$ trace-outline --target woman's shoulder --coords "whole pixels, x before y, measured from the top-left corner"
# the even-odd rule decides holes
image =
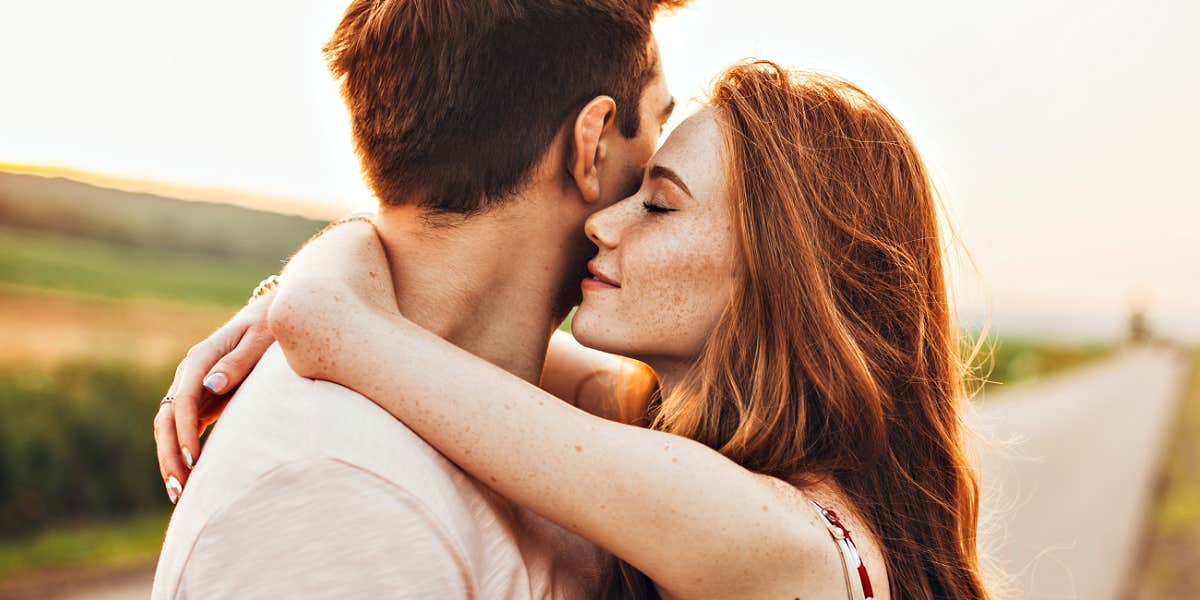
[[[848,531],[857,554],[866,569],[875,600],[890,599],[884,557],[875,533],[845,496],[829,481],[801,487],[774,477],[760,476],[763,485],[767,486],[777,500],[782,531],[788,531],[795,570],[787,580],[800,587],[795,591],[802,597],[847,598],[846,579],[849,573],[854,598],[864,598],[864,591],[853,555],[844,555],[836,529],[822,513],[823,508],[836,514],[837,522]]]

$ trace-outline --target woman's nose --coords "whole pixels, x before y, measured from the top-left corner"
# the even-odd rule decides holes
[[[585,221],[585,235],[599,248],[610,249],[615,248],[618,242],[618,232],[617,222],[619,218],[617,213],[624,202],[619,202],[593,214]]]

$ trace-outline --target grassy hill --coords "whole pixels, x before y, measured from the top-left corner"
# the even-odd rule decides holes
[[[322,221],[210,202],[187,201],[150,194],[109,189],[62,178],[0,172],[0,226],[57,233],[73,237],[93,239],[141,249],[229,259],[256,259],[260,261],[276,261],[291,254],[308,237],[324,225]]]
[[[282,251],[273,258],[255,256],[246,258],[208,255],[135,246],[101,240],[75,237],[62,234],[0,226],[0,284],[120,299],[156,299],[198,304],[239,306],[258,282],[268,275],[279,272],[282,258],[288,256],[305,239],[301,237],[292,242],[290,250]]]
[[[280,269],[282,261],[296,251],[305,240],[325,225],[323,221],[211,202],[188,201],[151,194],[117,190],[61,178],[0,172],[0,284],[122,299],[137,298],[238,306],[258,281]]]

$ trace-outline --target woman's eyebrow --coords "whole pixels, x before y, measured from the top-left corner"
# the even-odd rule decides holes
[[[671,181],[689,196],[693,196],[690,190],[679,175],[673,170],[663,165],[655,164],[650,168],[649,175],[650,179],[659,178],[664,178]]]

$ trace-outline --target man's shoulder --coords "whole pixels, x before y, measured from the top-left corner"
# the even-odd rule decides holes
[[[366,473],[398,487],[432,507],[439,518],[452,521],[464,500],[458,496],[486,494],[483,488],[401,422],[363,396],[337,384],[300,377],[291,370],[278,347],[273,345],[228,405],[203,448],[176,513],[193,511],[196,518],[206,519],[268,475],[292,465],[327,459]],[[336,484],[316,476],[288,482],[292,490]]]
[[[401,422],[367,398],[348,388],[329,382],[304,378],[291,371],[279,346],[273,345],[245,381],[220,418],[204,449],[204,459],[225,452],[226,446],[232,450],[230,459],[242,464],[247,454],[266,457],[265,469],[298,459],[328,457],[361,467],[386,479],[406,479],[414,469],[457,470],[455,466]]]
[[[155,575],[155,598],[311,595],[316,590],[327,597],[376,596],[394,590],[425,590],[415,597],[470,597],[475,578],[464,544],[427,503],[403,487],[358,467],[330,457],[291,461],[263,475],[201,520],[173,515]],[[205,497],[185,495],[176,510],[187,514]],[[396,561],[396,556],[407,556],[407,561]]]
[[[463,472],[402,423],[362,395],[334,383],[305,379],[292,372],[278,346],[272,346],[232,399],[208,439],[172,519],[164,545],[159,571],[170,579],[172,570],[182,570],[202,538],[227,530],[239,530],[248,504],[270,506],[287,498],[298,499],[310,506],[319,499],[371,497],[371,502],[389,509],[367,511],[357,517],[362,522],[372,522],[378,531],[395,533],[400,523],[423,522],[449,545],[471,549],[495,544],[491,531],[503,530],[483,525],[505,519],[512,506]],[[295,524],[312,535],[340,536],[347,528],[328,529],[328,523],[312,522]],[[285,515],[265,511],[255,523],[274,523]],[[329,502],[328,511],[345,511],[345,503]],[[397,520],[395,510],[414,518]]]

